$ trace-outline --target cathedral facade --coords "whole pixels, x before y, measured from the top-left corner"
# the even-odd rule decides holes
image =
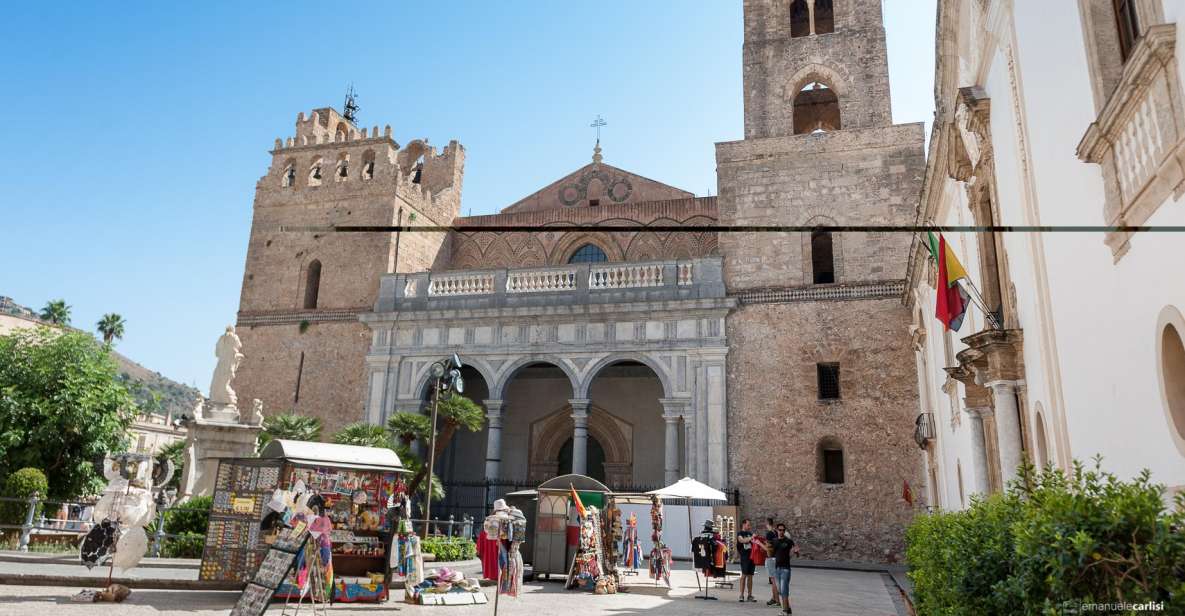
[[[703,197],[606,163],[598,146],[589,163],[491,216],[460,217],[465,150],[455,141],[439,150],[420,140],[398,145],[387,128],[366,130],[326,107],[298,117],[295,136],[275,142],[271,167],[258,183],[238,321],[245,356],[235,384],[242,397],[262,399],[270,414],[290,409],[323,418],[327,434],[353,421],[382,424],[392,413],[426,408],[430,364],[455,352],[465,361],[466,393],[487,411],[484,429],[457,435],[437,470],[445,482],[504,478],[529,484],[565,472],[585,473],[615,486],[658,487],[687,475],[739,494],[743,516],[785,520],[809,557],[887,561],[901,559],[904,526],[924,503],[904,496],[922,481],[922,457],[913,439],[919,387],[908,341],[910,317],[903,300],[910,238],[892,234],[815,231],[736,233],[734,226],[904,225],[913,222],[924,170],[922,125],[891,124],[885,37],[879,0],[746,0],[744,6],[744,140],[716,144],[719,197]],[[462,230],[344,233],[292,230],[305,226],[453,226]]]

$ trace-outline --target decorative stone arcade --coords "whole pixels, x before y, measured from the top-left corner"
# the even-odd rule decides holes
[[[664,480],[674,483],[683,473],[692,475],[718,488],[727,488],[726,341],[725,318],[736,302],[725,296],[720,257],[639,263],[588,263],[542,268],[384,275],[374,312],[360,316],[373,332],[368,358],[367,418],[381,424],[392,411],[421,409],[421,396],[431,362],[456,351],[488,383],[485,477],[527,476],[529,468],[506,468],[503,434],[517,418],[505,399],[508,386],[523,367],[546,363],[559,369],[570,383],[572,395],[565,408],[570,409],[573,472],[586,473],[592,384],[604,368],[624,362],[645,364],[661,382]]]

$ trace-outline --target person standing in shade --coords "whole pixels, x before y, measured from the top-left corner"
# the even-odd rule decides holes
[[[777,592],[781,599],[784,614],[792,614],[790,603],[791,556],[799,554],[799,548],[791,538],[787,536],[785,525],[780,523],[776,525],[777,538],[773,544],[775,568],[775,578],[778,588]]]
[[[741,524],[741,528],[736,534],[741,571],[740,584],[740,602],[750,601],[755,603],[756,599],[753,596],[753,578],[755,571],[755,564],[751,552],[754,538],[751,528],[751,523],[750,519],[744,519]],[[746,588],[748,589],[746,600]]]
[[[765,565],[769,583],[771,588],[771,599],[767,602],[767,606],[777,606],[780,602],[775,575],[775,562],[773,548],[774,543],[778,538],[773,517],[771,517],[766,519],[766,527],[765,540],[762,546],[766,553]]]

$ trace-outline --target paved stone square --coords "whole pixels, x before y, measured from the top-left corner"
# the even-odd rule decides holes
[[[760,603],[737,603],[735,590],[713,588],[711,594],[720,598],[716,601],[704,601],[691,598],[696,592],[695,579],[690,571],[676,571],[673,580],[676,588],[654,587],[644,583],[631,584],[629,593],[607,596],[564,590],[558,582],[526,583],[520,598],[500,598],[499,614],[530,616],[562,613],[566,616],[649,614],[659,615],[776,614],[776,610],[763,604],[768,597],[768,587],[758,588]],[[69,598],[82,587],[0,586],[0,616],[35,615],[72,616],[101,614],[214,616],[227,614],[238,594],[230,592],[147,590],[135,590],[126,602],[120,605],[71,603]],[[841,616],[897,616],[906,614],[892,595],[897,590],[880,573],[812,569],[796,569],[794,575],[794,614]],[[453,607],[415,606],[393,601],[385,604],[337,604],[329,612],[342,614],[398,612],[409,615],[457,616],[493,613],[493,605]],[[279,614],[281,606],[278,602],[268,613]]]

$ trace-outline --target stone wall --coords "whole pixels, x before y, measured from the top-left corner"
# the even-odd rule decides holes
[[[912,353],[906,346],[908,314],[898,298],[870,300],[743,305],[728,318],[729,474],[733,486],[740,489],[743,514],[758,520],[770,516],[785,522],[807,558],[901,561],[905,527],[913,516],[913,508],[902,499],[903,482],[908,482],[919,501],[924,490],[919,450],[912,439],[913,419],[917,412],[916,371]],[[843,447],[845,482],[838,485],[823,484],[818,477],[819,442],[828,437],[836,439]],[[818,401],[816,363],[839,362],[841,401]]]
[[[646,261],[695,258],[717,254],[717,232],[703,230],[692,232],[641,233],[636,231],[606,232],[563,231],[538,233],[530,232],[474,232],[450,233],[450,269],[479,269],[513,267],[535,267],[565,263],[575,250],[588,242],[600,247],[611,261]],[[687,198],[623,204],[510,212],[494,215],[458,218],[454,224],[470,227],[526,225],[537,226],[557,225],[618,225],[715,226],[717,218],[716,198]]]
[[[822,134],[717,143],[720,221],[725,225],[912,225],[924,169],[922,124],[912,124],[861,130],[843,130]],[[726,233],[720,236],[720,248],[725,260],[725,280],[731,293],[754,288],[798,286],[812,283],[808,232],[777,234]],[[837,283],[849,283],[904,279],[910,240],[909,233],[867,233],[845,232],[833,234]]]

